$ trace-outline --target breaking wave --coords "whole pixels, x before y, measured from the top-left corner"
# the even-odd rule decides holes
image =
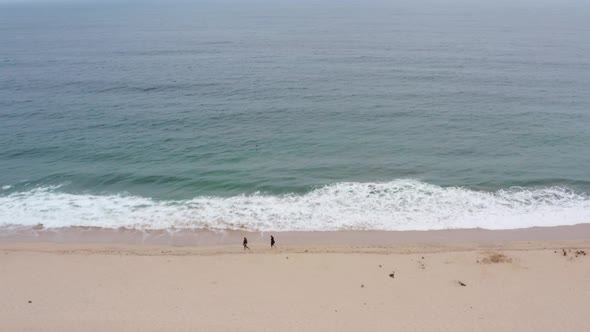
[[[58,187],[38,188],[24,192],[14,192],[0,196],[0,226],[22,225],[31,226],[42,224],[47,228],[77,226],[112,228],[157,229],[234,229],[258,231],[321,231],[344,230],[423,230],[465,228],[508,229],[543,226],[571,225],[590,221],[590,198],[585,194],[577,193],[565,187],[533,188],[513,188],[492,192],[476,191],[460,187],[443,187],[413,180],[397,180],[383,183],[360,183],[344,182],[320,187],[302,195],[291,194],[278,196],[257,194],[228,197],[198,197],[187,200],[161,200],[124,194],[112,195],[73,194],[60,192]]]

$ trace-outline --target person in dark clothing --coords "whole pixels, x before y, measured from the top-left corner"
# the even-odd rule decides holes
[[[243,244],[244,250],[248,249],[249,251],[250,249],[247,244],[248,244],[248,241],[246,237],[244,237],[243,242]]]
[[[273,236],[271,235],[270,239],[271,237],[271,248],[275,247],[275,240]]]

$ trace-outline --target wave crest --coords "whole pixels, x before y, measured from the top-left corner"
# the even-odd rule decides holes
[[[571,225],[590,221],[590,199],[584,194],[576,193],[568,188],[556,187],[535,189],[515,188],[493,192],[483,192],[457,187],[443,187],[412,180],[396,180],[383,183],[360,183],[344,182],[321,187],[303,195],[287,195],[275,196],[258,194],[229,197],[198,197],[188,200],[162,201],[131,195],[108,195],[70,194],[57,191],[57,187],[36,188],[30,191],[13,193],[0,197],[0,226],[19,225],[31,226],[42,224],[46,227],[86,226],[107,228],[166,229],[170,228],[187,229],[207,228],[214,229],[236,229],[258,231],[317,231],[340,230],[421,230],[463,228],[508,229],[541,226]]]

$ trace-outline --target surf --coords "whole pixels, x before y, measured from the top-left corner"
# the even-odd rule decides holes
[[[415,180],[395,180],[390,182],[374,183],[342,182],[316,188],[304,194],[267,195],[259,193],[226,197],[201,196],[185,200],[162,200],[125,194],[106,195],[62,193],[59,186],[45,187],[0,196],[0,226],[7,227],[12,225],[29,226],[42,225],[49,228],[84,226],[91,227],[145,229],[222,229],[260,231],[323,231],[346,230],[429,230],[462,228],[509,229],[543,226],[569,225],[588,222],[590,218],[590,199],[585,193],[578,193],[566,187],[527,188],[515,187],[492,192],[478,191],[462,187],[443,187]]]

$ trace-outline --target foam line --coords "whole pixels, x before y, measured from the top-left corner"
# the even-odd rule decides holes
[[[258,194],[229,197],[197,197],[189,200],[161,201],[143,197],[127,195],[83,195],[60,192],[58,187],[37,188],[26,192],[16,192],[0,197],[0,226],[42,224],[47,227],[90,226],[107,228],[168,229],[186,229],[203,228],[266,231],[379,230],[421,230],[461,228],[510,229],[538,226],[569,225],[590,222],[590,200],[587,196],[562,187],[539,188],[514,188],[492,192],[485,192],[456,187],[442,187],[414,180],[397,180],[383,183],[356,183],[344,182],[321,187],[303,195],[287,195],[275,196]]]

